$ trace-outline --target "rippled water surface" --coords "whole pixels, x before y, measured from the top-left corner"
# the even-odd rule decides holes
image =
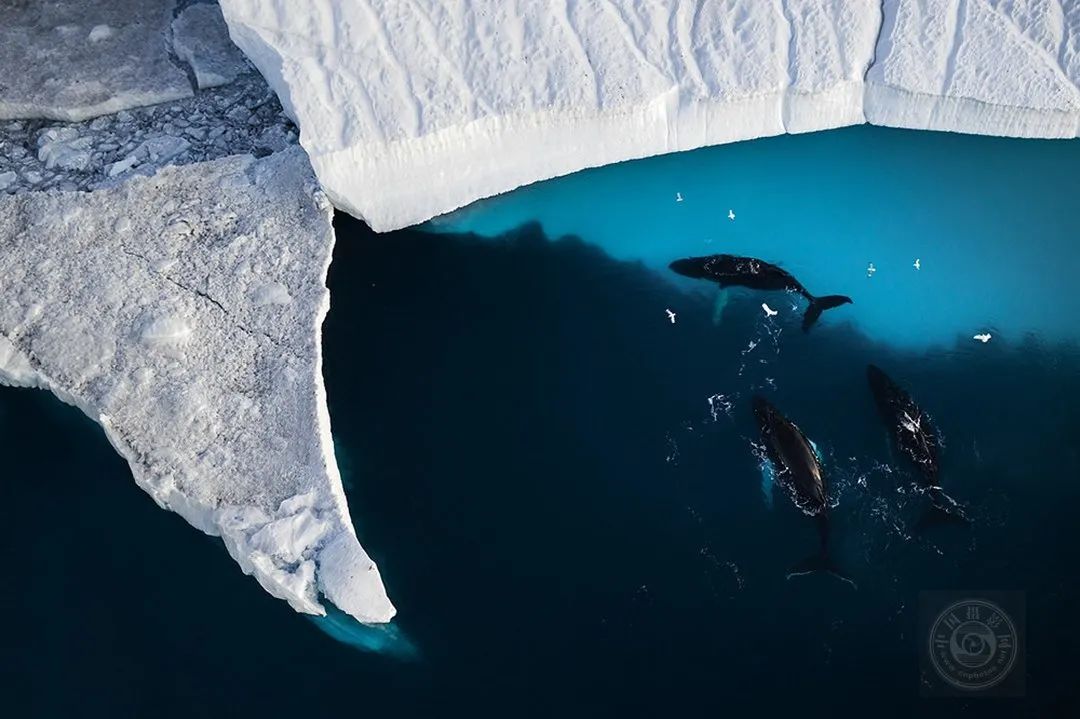
[[[241,576],[217,542],[200,536],[141,494],[94,424],[41,393],[0,392],[0,432],[10,457],[1,486],[6,564],[3,686],[20,715],[192,716],[369,713],[396,716],[576,716],[745,715],[756,711],[845,716],[1063,715],[1076,710],[1076,633],[1068,629],[1077,589],[1075,513],[1080,499],[1080,320],[1078,216],[1080,145],[858,128],[757,141],[588,171],[485,201],[419,229],[374,236],[359,222],[339,216],[324,364],[336,444],[360,538],[379,563],[400,615],[392,629],[370,632],[339,616],[312,624]],[[923,590],[1021,590],[1026,596],[1027,679],[1024,698],[974,701],[920,698],[918,599]],[[786,580],[786,570],[816,546],[816,528],[774,489],[755,452],[757,432],[749,404],[755,392],[769,397],[815,441],[831,484],[833,557],[859,588],[820,575]],[[925,504],[875,412],[864,372],[868,362],[880,365],[911,392],[944,436],[941,482],[973,519],[971,528],[918,529]],[[702,287],[665,270],[671,258],[717,252],[752,254],[784,265],[816,293],[848,293],[855,304],[828,311],[810,334],[801,333],[796,298]]]

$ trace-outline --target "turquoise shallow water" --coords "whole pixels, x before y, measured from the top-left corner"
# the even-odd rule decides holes
[[[674,257],[723,253],[751,255],[783,265],[816,294],[847,294],[856,300],[854,306],[826,314],[824,322],[849,322],[873,339],[917,349],[952,345],[955,338],[987,332],[1015,341],[1032,332],[1052,341],[1075,339],[1080,329],[1080,292],[1076,291],[1075,245],[1080,237],[1080,142],[1014,140],[895,130],[867,126],[801,136],[784,136],[609,166],[534,185],[475,204],[430,223],[434,229],[494,235],[535,219],[551,237],[574,234],[620,260],[638,261],[662,271]]]
[[[776,138],[621,165],[544,183],[477,205],[428,226],[381,235],[342,215],[329,281],[333,303],[324,331],[325,373],[335,442],[355,525],[401,613],[391,628],[369,630],[338,614],[314,623],[244,578],[220,545],[155,507],[91,421],[42,392],[0,390],[0,438],[7,458],[0,487],[0,543],[8,569],[0,618],[0,705],[8,716],[320,716],[365,713],[392,716],[865,716],[1075,716],[1077,637],[1068,627],[1078,591],[1076,509],[1080,504],[1080,354],[1073,274],[1080,272],[1076,206],[1080,145],[854,128],[817,135]],[[921,699],[919,592],[1016,590],[1026,593],[1026,686],[1020,699],[966,700]],[[761,392],[798,423],[821,452],[830,487],[833,559],[858,583],[857,591],[826,576],[785,580],[785,570],[815,547],[814,527],[774,488],[760,461],[750,397]],[[865,364],[878,363],[912,392],[945,437],[941,481],[975,520],[968,530],[916,531],[924,503],[912,490],[913,474],[889,446],[867,389]],[[732,291],[717,323],[715,290],[672,278],[665,265],[680,254],[741,251],[784,264],[817,293],[850,293],[856,304],[826,312],[819,326],[803,335],[785,297]],[[995,339],[983,346],[969,336],[988,327]],[[766,320],[763,298],[782,313]]]

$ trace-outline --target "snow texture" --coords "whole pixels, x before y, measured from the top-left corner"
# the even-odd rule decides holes
[[[200,3],[189,6],[180,13],[172,24],[173,47],[179,59],[188,64],[194,74],[198,87],[203,89],[229,83],[248,70],[248,63],[238,48],[229,40],[228,31],[219,8],[216,4]]]
[[[893,126],[1024,137],[1070,138],[1080,136],[1080,3],[1075,0],[904,0],[885,2],[884,22],[877,48],[877,59],[867,76],[867,118],[872,123]]]
[[[697,0],[646,1],[416,0],[221,0],[232,38],[260,69],[302,131],[301,141],[325,190],[339,207],[366,220],[376,231],[402,227],[529,182],[617,161],[786,132],[804,132],[861,123],[1022,136],[1075,137],[1080,131],[1080,2],[1065,0]]]
[[[192,87],[185,70],[173,64],[166,41],[176,0],[112,0],[95,2],[88,0],[1,0],[0,5],[0,119],[37,118],[77,121],[133,107],[172,101],[192,95]]]
[[[100,423],[116,450],[128,460],[136,482],[160,504],[209,534],[221,536],[230,553],[267,591],[303,612],[323,613],[320,594],[362,622],[386,622],[395,614],[374,564],[361,547],[352,528],[333,449],[321,372],[321,324],[330,304],[325,279],[333,243],[330,202],[319,191],[303,151],[296,147],[259,159],[246,155],[166,169],[93,192],[29,192],[0,197],[0,383],[47,389]],[[58,166],[83,151],[62,131],[43,143]]]

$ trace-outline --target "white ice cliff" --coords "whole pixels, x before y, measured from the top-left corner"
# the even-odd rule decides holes
[[[1080,2],[1065,0],[509,0],[221,0],[232,37],[267,78],[296,122],[318,178],[336,205],[366,220],[376,231],[402,227],[529,182],[617,161],[786,132],[805,132],[865,122],[893,126],[1034,137],[1076,137],[1080,129]]]

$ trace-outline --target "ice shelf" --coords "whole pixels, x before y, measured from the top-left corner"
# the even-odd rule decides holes
[[[1034,137],[1076,137],[1080,124],[1080,3],[1055,0],[793,0],[532,2],[496,0],[359,2],[355,0],[221,0],[232,37],[261,70],[299,126],[317,175],[333,202],[381,231],[403,227],[533,181],[618,161],[786,132],[806,132],[860,123]]]

